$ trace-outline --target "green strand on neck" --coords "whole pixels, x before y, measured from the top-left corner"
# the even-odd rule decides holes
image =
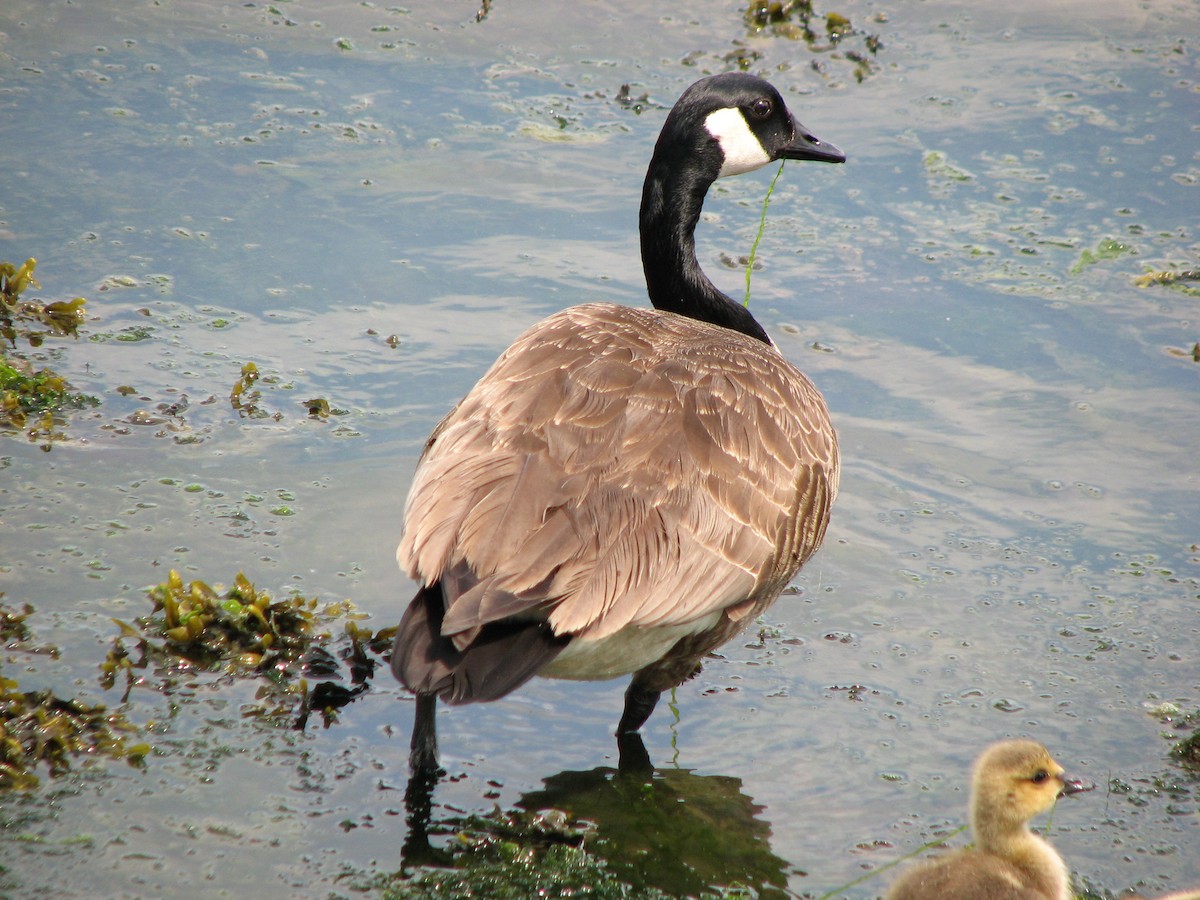
[[[751,275],[758,245],[764,233],[768,206],[777,181],[782,173],[786,160],[781,160],[781,164],[770,184],[764,200],[758,231],[752,244],[746,268],[745,277],[746,290],[743,305],[748,308],[750,299]]]

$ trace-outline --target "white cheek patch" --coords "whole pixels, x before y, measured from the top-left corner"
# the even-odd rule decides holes
[[[772,161],[748,125],[739,108],[723,108],[709,114],[705,120],[705,127],[711,136],[717,140],[723,152],[724,161],[717,177],[741,174],[755,170]]]

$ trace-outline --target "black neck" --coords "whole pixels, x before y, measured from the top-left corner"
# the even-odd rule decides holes
[[[736,302],[716,288],[701,269],[695,255],[694,233],[706,193],[720,167],[719,158],[707,158],[703,167],[697,167],[694,154],[689,161],[680,153],[672,153],[659,142],[644,183],[640,222],[642,260],[650,299],[654,307],[738,331],[769,344],[769,337],[746,307]]]

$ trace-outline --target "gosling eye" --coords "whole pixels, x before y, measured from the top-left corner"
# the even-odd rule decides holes
[[[1031,781],[1037,784],[1043,783],[1050,777],[1048,772],[1044,770],[1040,770],[1032,776]]]
[[[756,99],[751,105],[750,110],[753,116],[758,119],[763,120],[767,119],[773,113],[773,105],[770,99],[764,97]]]

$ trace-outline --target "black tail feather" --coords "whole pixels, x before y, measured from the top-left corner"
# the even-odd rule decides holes
[[[398,680],[417,695],[434,694],[451,704],[491,701],[504,696],[522,685],[559,654],[570,640],[570,636],[557,636],[546,622],[531,620],[503,620],[485,624],[471,643],[460,650],[451,639],[441,633],[445,605],[440,582],[420,588],[405,612],[397,631],[391,659],[392,670]]]

